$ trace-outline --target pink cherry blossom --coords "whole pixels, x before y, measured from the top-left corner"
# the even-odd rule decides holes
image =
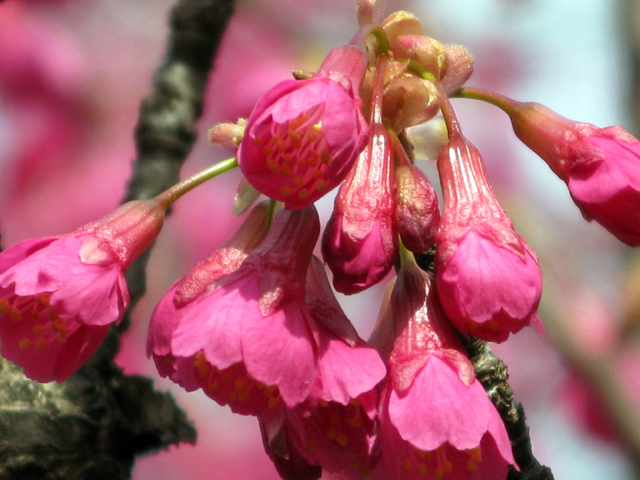
[[[439,305],[437,295],[431,286],[431,277],[412,263],[407,263],[401,270],[388,300],[385,304],[374,338],[381,351],[389,351],[388,343],[392,342],[388,360],[389,375],[384,388],[380,411],[380,442],[382,465],[388,478],[404,478],[408,479],[429,478],[476,479],[505,479],[509,464],[515,465],[508,436],[499,415],[475,375],[471,364]],[[381,330],[388,335],[380,335]]]
[[[349,470],[354,471],[354,463],[365,467],[368,463],[375,435],[377,394],[374,388],[386,376],[386,369],[378,353],[360,338],[335,299],[321,262],[314,256],[307,275],[307,301],[315,326],[318,350],[317,375],[308,399],[303,403],[293,408],[284,408],[284,416],[288,434],[300,454],[311,464],[320,464],[325,471],[334,472]]]
[[[599,128],[591,124],[575,122],[567,119],[539,104],[510,102],[506,110],[511,118],[515,132],[522,141],[542,158],[561,179],[567,183],[571,196],[587,220],[595,220],[623,242],[631,246],[640,245],[640,164],[640,142],[623,128],[618,126]]]
[[[106,334],[110,324],[121,320],[129,303],[129,294],[123,274],[126,269],[154,240],[162,226],[166,206],[154,199],[127,203],[99,221],[89,224],[68,235],[26,240],[0,253],[0,347],[2,355],[22,367],[26,376],[40,382],[64,381],[93,354]]]
[[[266,233],[268,206],[263,204],[255,207],[230,240],[214,252],[206,259],[200,262],[184,277],[176,281],[155,308],[151,318],[147,340],[147,354],[153,358],[159,373],[164,377],[169,376],[188,390],[193,390],[199,387],[197,377],[193,375],[194,359],[174,358],[171,353],[171,341],[173,334],[179,325],[188,305],[205,295],[216,280],[235,271],[242,263],[250,252],[256,248]]]
[[[305,291],[304,286],[306,272],[319,231],[319,220],[314,207],[308,209],[279,212],[268,234],[258,248],[252,251],[239,268],[206,287],[204,294],[196,298],[183,308],[180,321],[171,337],[171,354],[173,358],[187,359],[191,362],[180,362],[187,371],[178,371],[174,377],[188,389],[200,387],[211,397],[223,405],[229,404],[235,412],[245,414],[259,414],[268,409],[275,409],[282,402],[292,407],[307,399],[315,382],[317,352],[310,323],[310,315],[304,300]],[[300,246],[292,250],[291,244]]]
[[[444,208],[437,236],[437,247],[435,263],[436,279],[440,301],[448,317],[459,330],[472,334],[484,340],[501,342],[527,325],[536,324],[540,333],[542,329],[537,313],[542,287],[542,278],[536,255],[528,245],[515,231],[511,221],[498,203],[488,182],[479,151],[461,135],[455,134],[438,157],[438,167],[443,188]]]
[[[361,101],[357,93],[367,68],[367,59],[365,53],[357,47],[348,45],[335,48],[330,52],[317,73],[307,80],[285,80],[266,93],[258,102],[249,118],[238,152],[239,165],[246,178],[257,190],[271,198],[284,202],[287,208],[304,208],[323,196],[343,180],[367,141],[369,130],[361,111]]]

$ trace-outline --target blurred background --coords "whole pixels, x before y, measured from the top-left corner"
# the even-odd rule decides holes
[[[506,116],[491,106],[470,100],[454,100],[466,136],[482,150],[495,191],[519,231],[539,255],[546,284],[540,314],[547,330],[542,338],[531,328],[494,349],[508,364],[516,399],[525,404],[535,455],[553,470],[556,479],[590,479],[629,480],[637,477],[640,449],[635,426],[640,425],[640,258],[598,225],[584,222],[564,186],[541,160],[516,141]],[[154,68],[160,63],[168,32],[167,19],[172,0],[6,0],[0,3],[0,230],[3,248],[30,237],[65,233],[112,210],[122,199],[135,155],[133,137],[140,101],[148,92]],[[423,21],[426,33],[445,43],[463,43],[475,57],[476,69],[468,85],[494,90],[515,98],[540,102],[569,118],[602,126],[620,124],[638,135],[637,55],[640,50],[640,29],[635,23],[640,2],[603,0],[389,0],[386,12],[409,9]],[[160,390],[171,390],[199,429],[198,445],[186,445],[140,459],[133,473],[133,480],[275,479],[279,478],[263,451],[256,420],[233,415],[198,392],[188,394],[159,376],[145,354],[146,332],[151,311],[171,283],[228,238],[240,220],[231,216],[231,202],[239,176],[234,171],[203,185],[178,202],[156,245],[149,264],[148,292],[135,309],[133,326],[125,336],[118,363],[128,372],[151,376]],[[356,28],[354,0],[238,0],[236,13],[227,32],[211,78],[198,141],[184,168],[183,178],[233,153],[207,143],[206,131],[212,124],[248,115],[258,96],[296,69],[315,70],[330,47],[347,42]],[[365,339],[373,327],[381,286],[350,298],[340,297],[347,313]],[[320,201],[321,219],[327,220],[333,201],[331,196]],[[435,164],[425,158],[418,162],[435,182]]]

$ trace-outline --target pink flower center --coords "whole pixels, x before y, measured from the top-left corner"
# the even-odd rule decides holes
[[[276,386],[267,386],[251,377],[241,363],[237,363],[225,369],[221,370],[212,365],[206,360],[204,352],[200,351],[194,357],[193,363],[203,391],[210,397],[222,405],[230,405],[235,412],[245,414],[256,414],[262,410],[276,408],[280,403],[280,394]]]
[[[73,333],[79,329],[81,325],[75,321],[63,318],[51,312],[50,299],[52,293],[45,293],[34,296],[23,297],[16,295],[0,299],[0,318],[7,318],[13,324],[18,325],[25,321],[31,326],[30,330],[21,329],[24,335],[18,341],[19,347],[23,350],[27,350],[33,347],[38,350],[44,350],[53,343],[65,344]]]
[[[267,159],[267,167],[274,174],[284,177],[280,191],[283,197],[289,197],[295,194],[301,200],[306,200],[312,193],[325,191],[327,184],[327,169],[333,158],[325,138],[322,132],[322,117],[324,113],[324,105],[317,105],[301,113],[295,118],[282,122],[270,122],[271,127],[269,131],[260,136],[254,141],[256,146],[261,146],[261,152]]]

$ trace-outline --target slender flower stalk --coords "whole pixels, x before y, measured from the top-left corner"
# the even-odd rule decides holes
[[[156,197],[159,203],[166,208],[170,206],[177,200],[185,194],[208,180],[220,175],[237,167],[239,162],[236,157],[233,157],[219,162],[199,172],[171,187]]]

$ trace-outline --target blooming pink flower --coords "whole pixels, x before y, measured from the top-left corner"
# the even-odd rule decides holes
[[[542,158],[561,179],[567,183],[571,196],[587,220],[596,220],[620,240],[631,246],[640,246],[640,156],[640,142],[628,132],[619,126],[599,128],[591,124],[575,122],[567,119],[539,104],[512,102],[505,108],[511,118],[515,132],[522,141]]]
[[[354,463],[365,469],[371,452],[375,430],[377,394],[374,388],[386,376],[386,369],[378,353],[361,339],[343,312],[333,294],[323,266],[315,256],[307,273],[307,290],[306,301],[313,320],[318,350],[317,375],[308,399],[303,403],[293,408],[284,408],[284,416],[289,433],[300,454],[311,464],[319,464],[326,472],[354,471]]]
[[[440,301],[448,317],[459,330],[472,334],[484,340],[501,342],[527,325],[536,324],[540,333],[542,328],[537,312],[542,288],[542,279],[536,255],[521,237],[514,231],[512,223],[498,203],[489,184],[479,151],[460,134],[455,134],[438,157],[438,168],[443,188],[444,208],[437,236],[437,248],[435,262],[436,279]]]
[[[347,45],[335,48],[330,52],[317,73],[307,80],[286,80],[277,85],[259,100],[249,118],[238,152],[239,165],[246,178],[257,190],[271,198],[284,202],[287,208],[304,208],[328,192],[342,181],[368,139],[369,130],[361,112],[361,101],[357,93],[367,68],[367,59],[365,53],[357,47]]]
[[[40,382],[64,381],[93,354],[106,334],[110,324],[120,321],[129,303],[129,296],[123,272],[154,240],[162,226],[166,206],[154,199],[128,202],[103,219],[87,225],[68,235],[26,240],[0,253],[0,351],[4,357],[23,367],[25,375]]]
[[[382,463],[388,478],[418,479],[422,478],[481,479],[505,479],[509,464],[515,465],[510,443],[505,427],[481,384],[475,377],[473,367],[463,351],[454,331],[439,306],[436,293],[430,288],[431,278],[412,262],[402,267],[389,299],[385,304],[374,338],[383,351],[389,351],[388,343],[393,342],[388,359],[389,375],[383,391],[380,415],[381,426],[379,435]],[[387,334],[380,335],[380,329]]]
[[[334,274],[333,283],[337,291],[348,294],[357,293],[379,282],[390,270],[397,255],[398,245],[394,222],[395,201],[393,175],[393,161],[389,135],[382,122],[382,78],[384,74],[384,68],[379,68],[378,76],[372,97],[372,111],[371,116],[372,132],[369,143],[341,186],[335,200],[334,209],[324,231],[322,242],[322,251],[324,259]]]
[[[306,272],[319,231],[319,220],[314,207],[308,209],[281,212],[277,215],[269,232],[259,247],[252,251],[239,268],[208,286],[205,293],[184,307],[179,324],[173,333],[171,341],[171,355],[177,359],[191,359],[193,382],[189,381],[186,373],[177,372],[178,377],[187,389],[199,386],[211,397],[223,405],[229,404],[235,412],[245,414],[259,414],[270,408],[276,408],[282,400],[287,406],[294,406],[307,399],[313,387],[316,374],[317,349],[310,324],[310,314],[304,301]]]
[[[257,247],[266,234],[268,208],[266,204],[262,204],[253,209],[233,237],[221,247],[215,251],[206,259],[200,262],[184,277],[176,281],[155,308],[151,318],[147,340],[147,354],[153,358],[159,373],[164,377],[169,376],[188,390],[199,388],[198,377],[194,375],[194,359],[174,358],[171,352],[171,341],[173,334],[179,325],[187,306],[208,293],[208,289],[220,278],[233,272],[240,266],[250,252]]]

